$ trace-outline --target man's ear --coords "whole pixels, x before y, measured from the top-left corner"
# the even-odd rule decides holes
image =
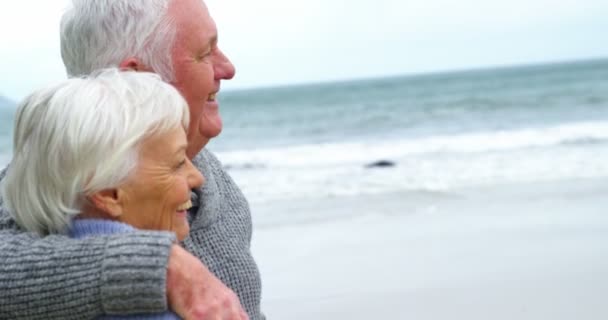
[[[114,218],[117,218],[123,214],[123,210],[121,200],[121,190],[117,189],[106,189],[94,193],[91,195],[89,197],[90,202],[99,210],[109,215]]]
[[[131,57],[124,60],[119,64],[119,68],[122,70],[145,71],[150,71],[150,69],[146,65],[142,63],[142,61],[135,57]]]

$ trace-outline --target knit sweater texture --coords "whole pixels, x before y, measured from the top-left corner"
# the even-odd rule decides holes
[[[140,231],[123,234],[114,234],[75,240],[63,235],[38,236],[20,229],[4,208],[0,198],[0,319],[93,319],[101,315],[124,315],[142,313],[159,313],[167,310],[166,289],[166,271],[170,249],[175,240],[174,233],[153,231]],[[189,236],[182,243],[183,247],[197,257],[223,282],[236,293],[251,320],[261,320],[265,318],[260,311],[261,285],[259,271],[250,251],[252,224],[249,206],[241,191],[223,169],[220,163],[212,153],[204,149],[192,161],[207,179],[204,186],[193,191],[193,207],[190,217],[191,228]],[[0,175],[0,182],[4,175],[4,170]]]
[[[77,239],[82,239],[87,237],[125,233],[130,232],[134,232],[136,229],[127,224],[108,220],[94,219],[77,219],[72,222],[69,232],[69,237]],[[106,315],[96,318],[96,320],[179,320],[182,318],[170,311],[165,311],[167,312],[152,314],[136,314],[128,316],[110,316]]]

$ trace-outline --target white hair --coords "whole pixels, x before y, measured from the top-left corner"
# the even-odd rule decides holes
[[[68,76],[80,76],[89,74],[95,70],[105,68],[118,67],[121,62],[130,57],[137,58],[143,63],[161,76],[165,81],[170,82],[174,80],[174,72],[171,53],[174,44],[176,29],[174,24],[168,13],[169,5],[172,0],[72,0],[72,5],[64,14],[61,21],[61,53]]]
[[[161,80],[157,74],[138,72],[121,72],[116,69],[105,69],[85,78],[72,78],[58,85],[34,92],[21,103],[17,110],[15,121],[13,158],[2,186],[2,196],[8,209],[22,228],[42,234],[60,233],[65,231],[73,217],[81,212],[86,197],[98,191],[116,187],[130,178],[139,160],[139,147],[145,139],[179,128],[187,130],[189,119],[188,105],[175,88]]]

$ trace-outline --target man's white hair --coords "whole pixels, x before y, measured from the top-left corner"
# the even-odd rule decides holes
[[[116,69],[105,69],[85,78],[72,78],[58,85],[34,92],[22,102],[18,108],[15,119],[13,158],[2,186],[2,196],[8,209],[22,228],[42,234],[64,232],[74,216],[80,213],[87,196],[98,191],[118,186],[131,176],[138,163],[139,147],[145,139],[179,128],[187,129],[189,121],[188,105],[175,88],[164,82],[156,74],[137,72],[121,72]]]
[[[89,74],[98,69],[116,67],[127,58],[135,57],[162,77],[166,82],[174,81],[174,74],[171,53],[174,44],[176,29],[168,14],[170,0],[72,0],[72,5],[64,14],[61,21],[61,53],[68,76],[80,76]]]

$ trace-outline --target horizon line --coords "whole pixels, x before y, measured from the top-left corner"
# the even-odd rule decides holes
[[[235,87],[222,89],[224,93],[232,93],[262,90],[284,89],[289,88],[314,86],[332,84],[347,84],[361,82],[402,78],[413,78],[442,75],[476,72],[495,71],[510,69],[521,69],[537,67],[560,65],[608,61],[608,56],[603,56],[599,57],[589,57],[573,59],[566,59],[537,62],[533,62],[511,63],[469,67],[438,70],[433,70],[409,73],[398,73],[379,75],[375,75],[347,78],[340,78],[315,81],[316,80],[274,84],[267,84]],[[15,106],[18,102],[0,92],[0,101],[4,100],[9,102],[9,107]]]
[[[567,59],[538,62],[529,62],[506,64],[499,64],[471,67],[424,71],[411,73],[399,73],[380,75],[376,75],[348,78],[339,78],[326,80],[294,82],[281,84],[255,85],[222,89],[225,93],[232,92],[280,89],[312,86],[332,84],[346,84],[379,80],[403,78],[413,78],[442,75],[458,74],[463,73],[491,71],[496,71],[510,69],[523,69],[528,68],[572,64],[608,61],[608,56],[589,57],[574,59]]]

